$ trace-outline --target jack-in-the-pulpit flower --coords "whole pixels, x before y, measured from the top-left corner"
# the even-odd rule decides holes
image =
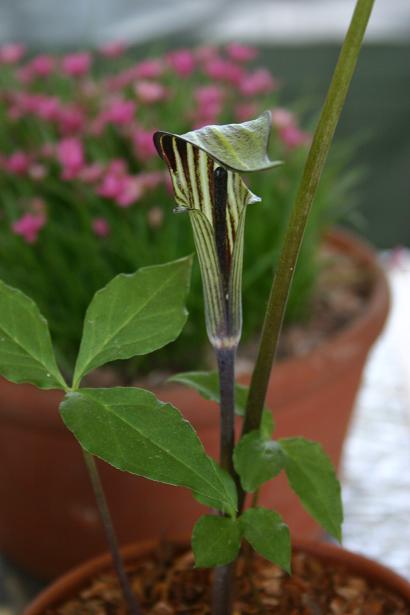
[[[189,213],[203,281],[207,332],[211,343],[217,349],[236,348],[240,338],[242,325],[241,297],[245,216],[247,205],[261,200],[248,189],[240,174],[274,167],[282,163],[268,159],[267,148],[271,126],[271,117],[268,111],[256,119],[239,124],[206,127],[180,135],[160,131],[155,133],[154,140],[158,152],[168,166],[178,207],[175,211]]]

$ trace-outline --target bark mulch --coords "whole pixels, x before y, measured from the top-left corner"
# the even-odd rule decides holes
[[[302,552],[297,552],[293,555],[292,576],[287,575],[276,566],[256,556],[249,559],[239,558],[236,574],[236,599],[232,615],[410,615],[410,606],[403,599],[381,586],[376,586],[343,567],[322,562],[317,558]],[[155,553],[127,568],[133,589],[140,601],[145,615],[209,615],[211,570],[193,569],[193,557],[191,552],[174,553],[172,546],[163,546]],[[106,573],[96,578],[75,597],[61,606],[47,611],[44,615],[127,615],[127,610],[114,575]]]

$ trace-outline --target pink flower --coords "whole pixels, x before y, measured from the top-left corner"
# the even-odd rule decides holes
[[[235,115],[236,119],[240,122],[246,121],[256,116],[258,112],[258,105],[252,101],[247,103],[242,103],[238,104],[235,108]]]
[[[60,112],[60,102],[57,97],[53,97],[39,96],[36,101],[33,98],[33,110],[36,115],[41,118],[48,121],[52,121],[56,120]]]
[[[215,57],[207,62],[204,67],[204,73],[213,79],[227,81],[234,84],[238,84],[243,79],[244,71],[242,67],[230,61],[219,57]]]
[[[218,49],[214,46],[208,45],[210,46],[202,46],[196,49],[194,53],[196,59],[201,62],[206,62],[213,59],[218,56]]]
[[[39,95],[34,94],[30,94],[22,91],[17,93],[12,97],[12,101],[15,107],[19,109],[23,112],[34,113],[37,107],[38,103]]]
[[[86,183],[94,183],[98,181],[102,176],[103,172],[103,168],[101,164],[97,163],[93,163],[93,164],[83,167],[79,175],[80,179]]]
[[[294,114],[290,111],[284,108],[277,107],[271,110],[272,121],[272,125],[278,128],[283,128],[293,126],[295,126],[297,122]]]
[[[288,126],[279,129],[279,136],[284,144],[288,149],[293,149],[305,145],[309,144],[311,140],[311,134],[302,131],[296,126]]]
[[[46,222],[46,217],[42,214],[27,213],[18,220],[12,224],[12,229],[15,234],[21,236],[28,244],[32,244],[36,242],[40,231],[44,226]]]
[[[58,124],[60,129],[63,134],[69,134],[81,132],[84,128],[85,124],[85,118],[84,113],[81,108],[77,107],[74,105],[67,105],[60,108],[57,117]]]
[[[162,60],[158,59],[153,59],[149,60],[146,60],[135,65],[119,73],[113,77],[106,79],[105,84],[106,88],[111,91],[121,90],[131,84],[137,79],[153,79],[160,77],[164,70],[164,64]]]
[[[109,225],[108,221],[104,218],[96,218],[92,220],[92,229],[96,236],[103,238],[105,238],[110,235],[111,231],[110,225]]]
[[[136,109],[136,104],[132,101],[118,98],[118,99],[112,101],[104,112],[104,116],[107,121],[113,124],[118,125],[127,125],[133,121]]]
[[[77,176],[84,166],[84,154],[82,142],[78,139],[74,137],[68,137],[59,142],[57,149],[57,156],[60,163],[63,167],[63,179],[72,179]]]
[[[120,207],[127,207],[129,206],[139,199],[142,194],[143,190],[138,178],[120,173],[113,170],[109,170],[104,177],[102,182],[97,191],[98,194],[106,198],[114,199]]]
[[[128,126],[133,122],[137,105],[131,100],[126,100],[123,98],[118,97],[108,101],[108,102],[103,110],[94,120],[89,127],[92,134],[97,135],[101,135],[104,129],[107,124],[113,124],[117,126]]]
[[[102,135],[108,121],[105,113],[103,112],[102,112],[89,123],[88,129],[91,135],[98,136]]]
[[[141,62],[135,67],[135,77],[144,79],[157,78],[161,76],[164,71],[164,62],[160,59],[149,59]]]
[[[121,195],[124,186],[123,177],[117,174],[112,172],[108,172],[103,178],[102,184],[98,187],[97,192],[99,195],[105,198],[116,199]]]
[[[211,85],[209,86],[199,87],[194,92],[194,98],[198,104],[198,108],[195,113],[194,118],[195,127],[201,127],[207,124],[212,124],[216,122],[222,110],[222,103],[224,94],[222,89],[217,85]]]
[[[174,52],[169,53],[166,57],[167,62],[179,76],[183,77],[187,77],[194,71],[195,67],[195,59],[193,54],[191,50],[185,49],[181,49]]]
[[[140,101],[144,103],[148,104],[164,100],[167,95],[167,91],[165,87],[161,84],[157,82],[149,81],[141,81],[135,84],[135,92]]]
[[[268,93],[275,89],[278,85],[268,70],[263,68],[261,68],[244,76],[239,85],[239,88],[242,94],[246,96],[251,96]]]
[[[143,192],[141,184],[139,182],[137,177],[127,176],[123,179],[123,183],[121,193],[117,196],[116,200],[117,204],[121,207],[128,207],[134,203],[142,196]]]
[[[126,161],[120,158],[116,159],[114,159],[109,162],[107,169],[108,172],[113,173],[117,175],[125,175],[127,172],[127,165]]]
[[[200,106],[205,106],[211,104],[217,103],[221,103],[224,95],[223,90],[217,85],[211,85],[207,86],[199,87],[194,91],[194,98]]]
[[[122,71],[114,76],[110,77],[105,80],[105,87],[110,91],[114,91],[121,90],[126,87],[134,81],[137,77],[137,68],[135,66]]]
[[[15,151],[6,161],[6,167],[8,171],[17,175],[21,175],[25,174],[28,170],[31,164],[30,157],[25,152],[21,151]]]
[[[16,64],[21,60],[25,53],[25,48],[23,45],[16,43],[10,43],[4,45],[0,47],[0,64]]]
[[[57,118],[61,108],[61,102],[56,96],[48,96],[27,92],[19,92],[17,96],[14,99],[13,104],[15,109],[20,111],[22,114],[29,113],[37,116],[47,121],[55,121]]]
[[[220,102],[216,101],[214,102],[210,102],[204,105],[201,105],[197,111],[194,115],[195,128],[199,128],[208,124],[212,124],[216,123],[220,114],[222,110],[222,106]]]
[[[153,135],[154,131],[146,131],[139,128],[133,132],[132,138],[135,153],[139,160],[144,161],[157,155],[155,147],[153,140]]]
[[[277,128],[280,139],[288,149],[293,149],[303,145],[308,145],[311,140],[311,135],[301,130],[298,126],[296,115],[287,109],[279,107],[277,107],[271,110],[272,120],[272,125]]]
[[[37,181],[41,180],[45,178],[47,174],[47,170],[45,166],[39,163],[35,163],[30,166],[30,167],[28,171],[29,176],[34,180]]]
[[[54,69],[55,61],[53,57],[48,55],[42,54],[44,55],[39,55],[34,58],[28,65],[34,75],[41,77],[45,77],[49,75]]]
[[[247,62],[255,59],[258,55],[258,51],[254,48],[237,43],[234,42],[227,45],[226,50],[229,57],[233,60],[239,62]]]
[[[77,77],[84,76],[89,70],[91,66],[92,59],[90,54],[86,52],[80,52],[67,55],[62,59],[62,71],[66,74],[70,76]]]
[[[98,82],[91,77],[87,77],[80,82],[78,86],[78,90],[82,97],[91,99],[98,97],[102,95],[102,91],[101,82]]]
[[[143,172],[138,175],[138,180],[143,190],[144,189],[153,189],[159,186],[159,185],[163,184],[164,180],[164,173],[160,171],[153,171],[151,172]]]
[[[117,58],[123,55],[126,50],[126,45],[122,42],[117,41],[106,44],[100,50],[101,55],[107,58]]]

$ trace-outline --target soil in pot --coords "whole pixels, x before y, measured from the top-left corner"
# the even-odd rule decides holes
[[[410,603],[386,587],[367,580],[339,563],[329,563],[302,549],[294,552],[292,560],[292,576],[288,575],[276,566],[254,554],[244,555],[238,560],[236,582],[237,597],[233,611],[235,615],[409,615]],[[193,568],[193,552],[177,550],[169,544],[164,544],[153,553],[129,566],[128,570],[134,591],[138,597],[145,613],[152,615],[209,615],[211,570]],[[75,615],[91,613],[97,615],[128,615],[117,581],[113,574],[106,573],[98,576],[74,597],[58,607],[47,609],[43,615]]]

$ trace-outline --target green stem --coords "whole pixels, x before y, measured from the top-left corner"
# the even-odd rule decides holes
[[[243,434],[259,428],[272,366],[276,353],[289,293],[308,216],[328,154],[335,130],[347,95],[374,0],[358,0],[348,31],[345,38],[311,146],[289,221],[288,226],[271,289],[263,326],[257,360],[252,377],[243,429]]]
[[[236,477],[233,465],[233,454],[235,443],[234,385],[235,379],[234,375],[236,347],[226,349],[217,349],[216,354],[219,374],[220,394],[220,464],[236,481]],[[212,615],[230,615],[232,611],[235,573],[235,563],[224,566],[220,566],[215,569],[214,573],[212,593]]]
[[[86,467],[88,471],[94,492],[98,510],[105,531],[115,570],[123,592],[129,611],[130,615],[142,615],[142,612],[132,591],[128,578],[126,574],[122,557],[120,553],[108,506],[98,470],[94,457],[89,453],[83,449],[83,453]]]
[[[260,493],[260,489],[257,489],[253,494],[251,502],[251,506],[252,508],[256,508],[258,504]]]

